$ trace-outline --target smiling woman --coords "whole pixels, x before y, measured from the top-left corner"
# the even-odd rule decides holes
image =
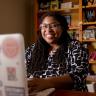
[[[41,33],[44,40],[48,42],[47,43],[54,45],[53,44],[57,46],[59,46],[55,43],[57,42],[59,37],[61,36],[62,32],[61,26],[60,25],[58,21],[56,20],[54,20],[54,18],[50,16],[46,16],[48,17],[44,18],[43,22],[42,20],[41,29]]]
[[[40,21],[40,28],[38,32],[38,38],[36,42],[26,49],[25,55],[26,57],[27,73],[29,79],[30,77],[29,84],[28,83],[30,92],[38,91],[50,88],[62,89],[71,89],[69,90],[75,89],[73,90],[87,91],[86,83],[86,79],[85,79],[88,73],[88,54],[86,49],[84,49],[84,48],[79,41],[71,39],[68,33],[67,34],[68,26],[67,22],[65,18],[65,17],[58,13],[54,12],[48,12],[41,17]]]

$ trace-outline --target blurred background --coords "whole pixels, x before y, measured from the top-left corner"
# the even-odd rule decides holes
[[[34,26],[33,17],[34,19],[33,15],[34,17],[33,11],[34,13],[34,0],[0,0],[0,34],[15,33],[22,33],[24,37],[25,41],[25,46],[27,47],[30,43],[34,42],[35,38],[34,30]]]

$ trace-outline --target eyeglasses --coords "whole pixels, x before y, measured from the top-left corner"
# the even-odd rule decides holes
[[[54,23],[50,24],[42,24],[40,25],[40,29],[46,29],[50,28],[55,29],[59,27],[61,25],[59,24]]]

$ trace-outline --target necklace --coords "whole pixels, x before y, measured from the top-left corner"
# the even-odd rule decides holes
[[[56,52],[58,48],[56,49],[54,49],[49,52],[49,53],[52,57]]]
[[[49,51],[49,55],[53,56],[56,52],[57,50],[58,48],[59,50],[59,46],[56,46],[50,49],[52,50]]]

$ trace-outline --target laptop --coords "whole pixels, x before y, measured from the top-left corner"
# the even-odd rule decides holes
[[[26,67],[24,63],[25,59],[25,55],[24,40],[23,35],[19,33],[15,34],[4,34],[0,35],[0,96],[28,96],[27,80],[26,71]]]

